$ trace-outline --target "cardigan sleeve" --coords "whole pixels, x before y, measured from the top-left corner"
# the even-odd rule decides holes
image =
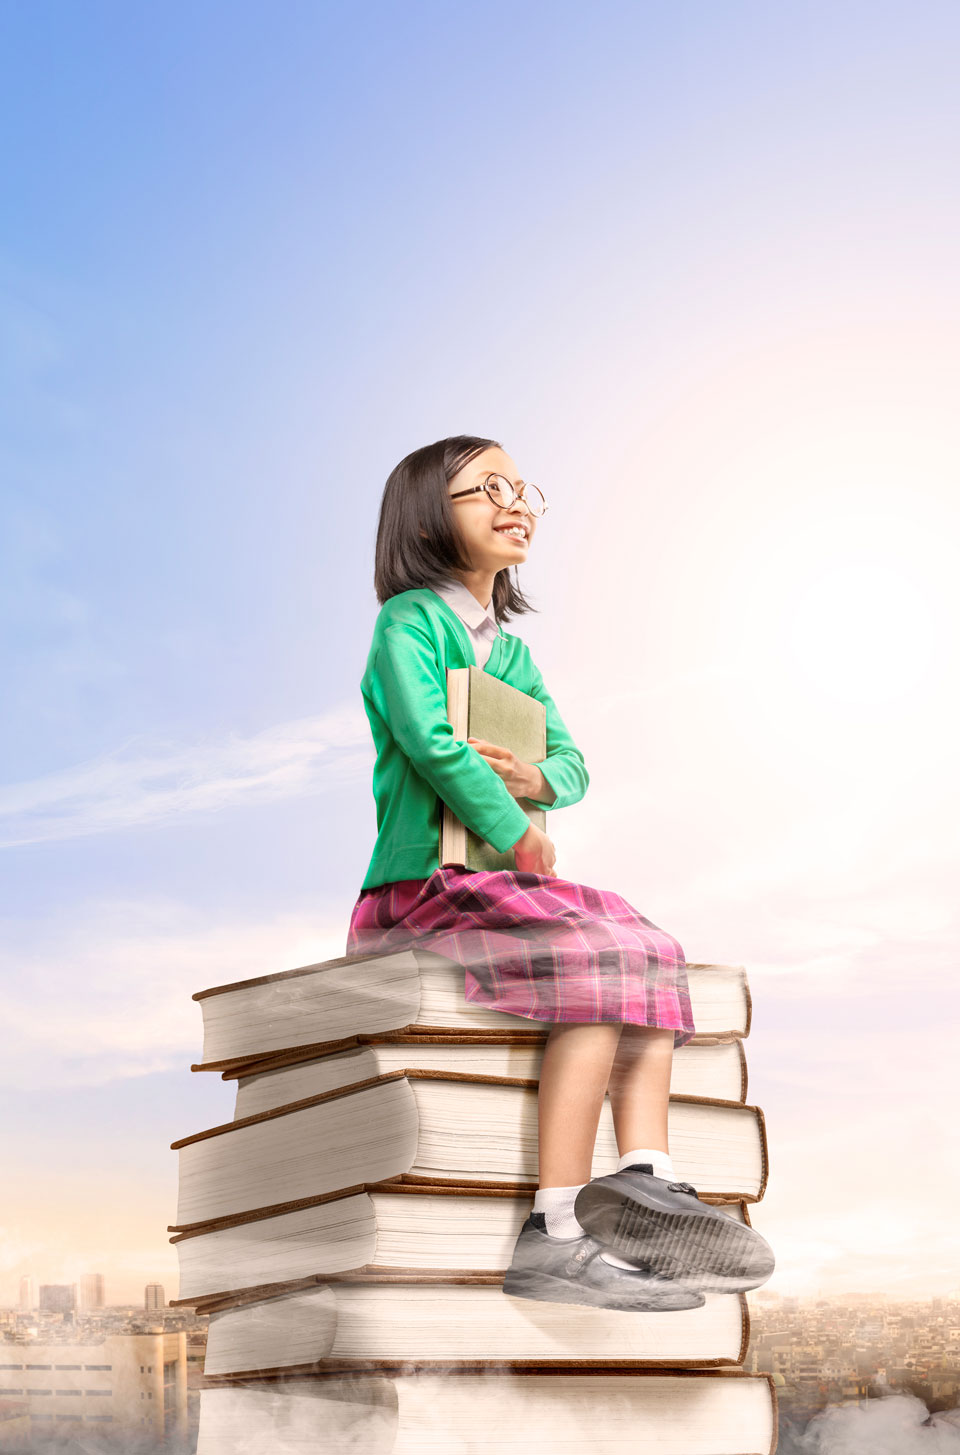
[[[555,793],[555,798],[547,803],[531,799],[527,800],[542,809],[555,809],[569,806],[583,799],[589,783],[589,775],[581,752],[574,742],[543,682],[543,678],[531,658],[530,663],[534,680],[529,693],[543,703],[546,709],[547,757],[536,764]]]
[[[454,729],[447,719],[445,674],[430,636],[408,623],[386,627],[373,663],[372,686],[375,705],[398,745],[416,769],[463,823],[501,853],[514,846],[529,828],[530,819],[499,776],[471,745],[454,738]]]

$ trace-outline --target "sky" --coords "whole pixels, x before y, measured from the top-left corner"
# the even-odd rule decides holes
[[[371,745],[359,689],[377,609],[372,573],[377,511],[387,473],[411,449],[461,431],[497,438],[550,503],[519,579],[538,610],[506,625],[526,640],[592,775],[586,799],[549,817],[561,876],[616,891],[681,942],[689,961],[745,965],[754,999],[747,1100],[764,1108],[770,1155],[769,1191],[751,1217],[779,1257],[771,1291],[931,1296],[960,1288],[954,1050],[957,1033],[958,482],[960,11],[946,3],[483,3],[119,3],[0,5],[0,590],[3,711],[0,715],[0,1116],[7,1187],[0,1216],[0,1305],[15,1301],[22,1273],[42,1284],[105,1272],[108,1303],[140,1298],[148,1280],[175,1296],[176,1139],[232,1117],[231,1084],[188,1070],[202,1048],[197,989],[339,955],[375,838]]]

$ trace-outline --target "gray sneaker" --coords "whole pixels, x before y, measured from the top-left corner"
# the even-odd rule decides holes
[[[503,1285],[503,1292],[512,1296],[548,1302],[568,1303],[628,1311],[664,1311],[701,1307],[705,1302],[704,1294],[642,1268],[624,1270],[601,1259],[602,1245],[589,1235],[571,1239],[554,1238],[547,1233],[545,1214],[532,1212],[521,1229]]]
[[[775,1263],[773,1250],[758,1232],[700,1200],[696,1189],[687,1183],[654,1177],[651,1164],[636,1164],[617,1173],[594,1179],[582,1188],[575,1202],[575,1217],[603,1245],[659,1274],[689,1283],[706,1292],[733,1293],[755,1288],[770,1279]]]

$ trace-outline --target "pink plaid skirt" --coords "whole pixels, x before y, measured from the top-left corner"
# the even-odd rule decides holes
[[[677,940],[641,915],[619,895],[556,877],[516,871],[470,871],[458,866],[441,866],[427,879],[404,880],[362,890],[352,912],[346,953],[377,954],[417,945],[460,963],[465,969],[465,1000],[537,1021],[581,1023],[610,1022],[675,1029],[674,1047],[689,1042],[694,1032],[684,953]]]

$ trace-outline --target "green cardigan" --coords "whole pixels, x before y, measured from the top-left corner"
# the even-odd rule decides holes
[[[438,868],[441,801],[447,803],[463,822],[500,852],[510,849],[529,827],[529,818],[500,777],[472,746],[454,738],[446,707],[446,670],[477,665],[472,643],[458,615],[436,592],[424,587],[403,592],[385,602],[377,618],[361,689],[377,755],[373,773],[378,835],[362,889],[407,879],[425,879]],[[523,640],[501,630],[483,669],[545,703],[548,756],[537,764],[557,796],[549,803],[536,806],[557,809],[583,798],[590,780],[582,756],[564,725]]]

